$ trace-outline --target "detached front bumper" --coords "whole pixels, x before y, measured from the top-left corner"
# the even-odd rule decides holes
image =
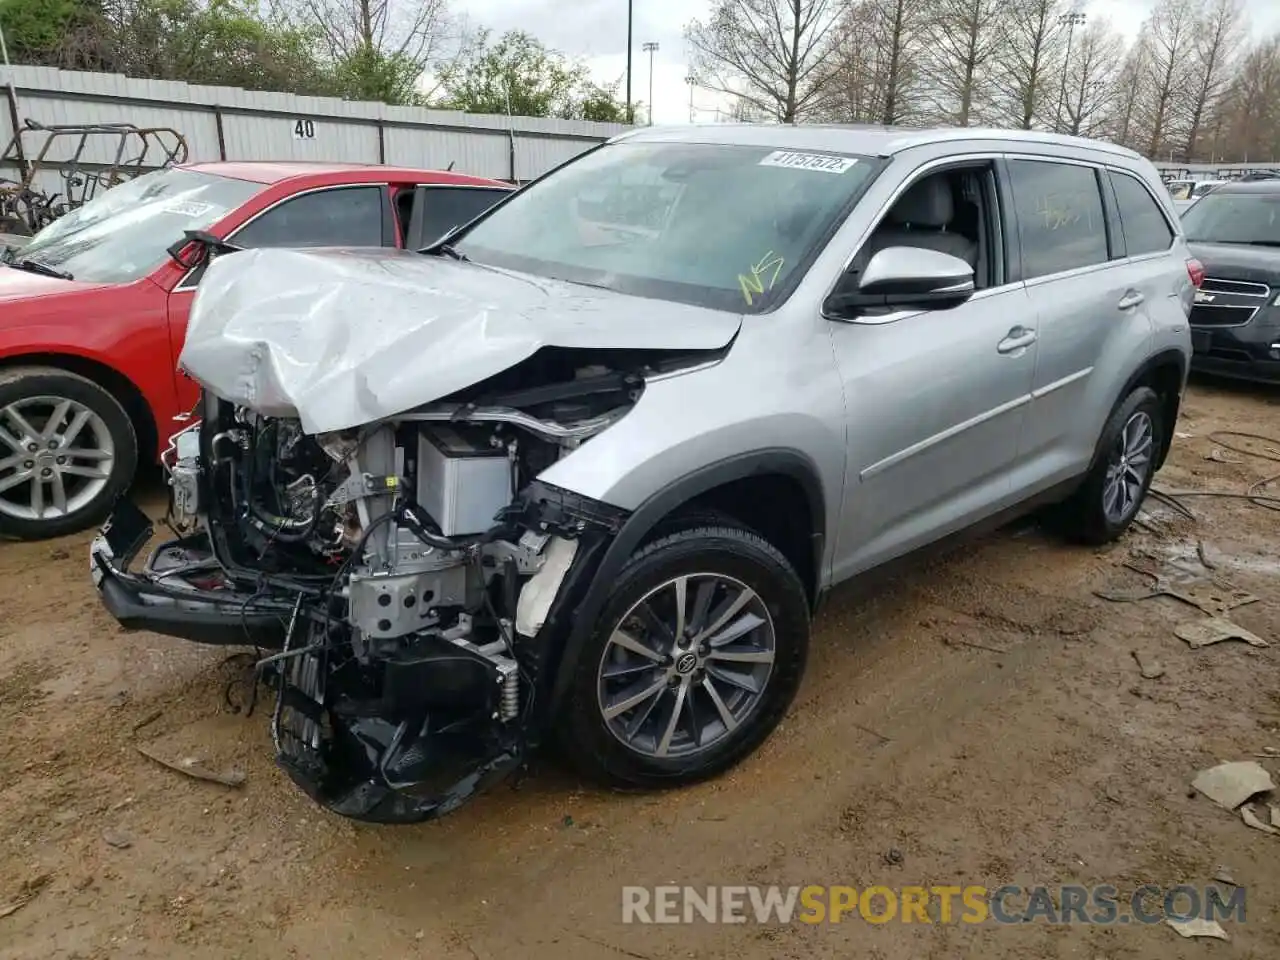
[[[279,649],[283,644],[291,612],[286,605],[226,587],[206,534],[164,541],[154,548],[139,571],[131,573],[128,568],[154,533],[151,521],[130,501],[122,498],[90,547],[90,573],[106,608],[125,629],[146,630],[204,644],[246,646]]]
[[[334,683],[328,657],[334,654],[312,637],[264,661],[263,677],[278,695],[271,727],[280,768],[318,804],[344,817],[375,823],[413,823],[445,815],[516,769],[522,759],[521,728],[506,728],[496,721],[500,676],[479,658],[441,642],[435,647],[381,660],[363,670],[348,669],[350,687]],[[90,547],[91,575],[106,607],[125,629],[148,630],[199,643],[284,649],[296,608],[289,603],[229,587],[205,534],[160,542],[136,573],[128,569],[153,534],[153,523],[130,501],[122,499]]]

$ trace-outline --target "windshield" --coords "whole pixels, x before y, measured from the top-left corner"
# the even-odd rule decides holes
[[[88,203],[58,219],[35,235],[17,256],[21,259],[30,259],[68,273],[77,280],[111,283],[130,282],[148,274],[165,261],[167,248],[182,236],[184,230],[204,230],[262,189],[264,185],[180,169],[167,169],[144,174],[107,190]]]
[[[477,262],[630,294],[755,314],[771,308],[783,299],[878,168],[869,158],[747,146],[674,143],[622,143],[598,148],[513,197],[465,233],[454,248]]]
[[[1200,199],[1182,216],[1185,233],[1189,242],[1231,243],[1280,246],[1280,194],[1226,194],[1215,190]]]

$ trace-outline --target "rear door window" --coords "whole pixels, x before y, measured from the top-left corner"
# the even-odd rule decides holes
[[[1090,166],[1035,160],[1012,160],[1007,164],[1020,231],[1024,278],[1028,280],[1107,262],[1109,258],[1104,208],[1096,169]]]
[[[1168,250],[1173,243],[1174,233],[1160,206],[1143,184],[1134,176],[1112,170],[1111,176],[1125,239],[1128,256],[1136,256]]]
[[[438,239],[454,227],[468,223],[507,195],[507,191],[496,188],[483,188],[447,186],[429,188],[424,192],[425,204],[423,239],[428,242]]]

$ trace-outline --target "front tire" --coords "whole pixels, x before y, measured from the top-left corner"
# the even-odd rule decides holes
[[[756,749],[780,721],[794,697],[806,662],[809,636],[809,605],[802,583],[782,553],[757,534],[739,525],[698,525],[667,534],[641,548],[631,557],[613,586],[593,632],[576,665],[561,732],[568,754],[587,775],[615,786],[664,787],[688,784],[720,773]]]
[[[105,518],[117,498],[129,487],[137,466],[138,446],[134,428],[125,410],[113,396],[91,380],[60,369],[30,367],[0,371],[0,535],[27,540],[55,537],[78,532]]]
[[[1118,404],[1104,426],[1093,464],[1079,489],[1054,512],[1054,524],[1066,538],[1088,545],[1102,545],[1118,539],[1134,520],[1151,485],[1160,456],[1163,436],[1163,408],[1158,395],[1150,387],[1139,386]]]

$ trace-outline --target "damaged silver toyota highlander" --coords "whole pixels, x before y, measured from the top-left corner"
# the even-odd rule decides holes
[[[1200,275],[1154,168],[1132,152],[1102,143],[1026,132],[718,126],[630,132],[567,163],[419,252],[347,249],[214,251],[196,298],[180,366],[204,388],[195,421],[171,441],[171,538],[133,565],[153,530],[139,509],[123,500],[91,548],[91,571],[105,605],[123,625],[201,642],[260,647],[257,675],[275,691],[271,728],[279,764],[320,805],[357,819],[405,823],[443,814],[517,767],[551,738],[587,772],[615,785],[685,784],[724,770],[754,750],[782,719],[802,677],[812,613],[828,587],[959,533],[1038,507],[1067,535],[1094,544],[1118,537],[1135,516],[1172,437],[1190,354],[1187,316]]]

